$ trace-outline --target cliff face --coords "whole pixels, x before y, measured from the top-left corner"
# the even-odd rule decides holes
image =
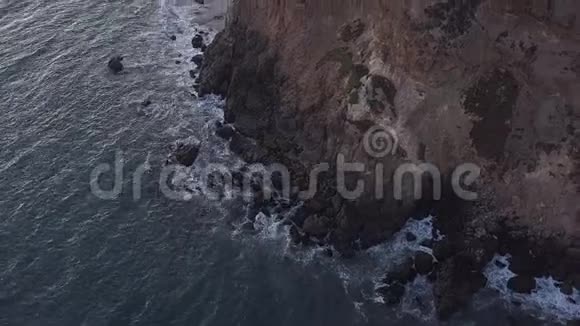
[[[580,3],[573,0],[476,0],[454,1],[415,0],[407,1],[367,0],[241,0],[234,4],[228,17],[228,25],[208,50],[201,77],[201,92],[216,92],[227,96],[226,120],[234,123],[239,133],[232,143],[248,160],[285,162],[299,175],[320,162],[335,162],[338,154],[344,155],[347,162],[363,162],[371,172],[378,162],[384,164],[384,197],[379,200],[372,196],[376,174],[366,173],[366,193],[355,201],[337,198],[329,177],[323,183],[321,194],[305,204],[312,216],[326,222],[332,244],[344,247],[357,240],[368,246],[385,239],[425,202],[414,200],[412,186],[404,182],[402,200],[395,199],[392,186],[395,170],[402,164],[428,162],[438,167],[447,182],[455,169],[465,163],[473,163],[482,169],[475,187],[480,198],[477,202],[450,201],[448,181],[444,190],[444,200],[438,205],[453,211],[461,208],[462,216],[441,216],[443,229],[469,235],[460,237],[472,247],[466,254],[475,265],[482,265],[489,256],[476,257],[477,248],[489,246],[489,240],[508,228],[538,239],[557,238],[564,256],[576,259],[574,246],[580,246],[580,156],[579,152],[580,82]],[[365,134],[377,125],[387,128],[398,141],[399,148],[394,154],[379,158],[370,155],[364,145]],[[250,147],[248,139],[256,140],[261,149]],[[457,262],[440,270],[452,270]]]

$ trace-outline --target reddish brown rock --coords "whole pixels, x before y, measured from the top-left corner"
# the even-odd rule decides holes
[[[531,275],[550,273],[575,284],[575,250],[567,251],[572,236],[580,237],[580,156],[578,151],[580,111],[580,42],[575,35],[580,31],[580,22],[572,18],[580,14],[580,3],[569,1],[555,2],[507,0],[431,1],[361,1],[351,0],[287,1],[245,0],[232,7],[228,26],[207,49],[200,78],[200,92],[227,95],[226,122],[234,124],[237,132],[230,146],[248,159],[285,163],[295,175],[307,176],[311,168],[325,161],[335,167],[339,153],[346,161],[364,163],[364,173],[344,177],[348,190],[364,180],[363,192],[358,198],[341,200],[339,205],[330,205],[330,195],[306,205],[329,219],[329,240],[340,252],[350,256],[354,250],[381,242],[400,229],[409,216],[426,207],[440,209],[438,223],[447,240],[434,245],[434,255],[440,262],[436,269],[436,288],[439,316],[447,317],[485,283],[480,271],[497,250],[513,254],[516,269]],[[431,177],[417,176],[424,184],[421,201],[414,197],[413,179],[408,177],[398,184],[403,198],[396,198],[393,176],[402,163],[419,164],[425,162],[437,167],[442,176],[442,201],[433,202],[433,191],[439,185]],[[468,188],[477,193],[477,202],[458,199],[450,182],[454,171],[467,162],[480,168],[480,177]],[[399,146],[387,156],[376,157],[364,146],[365,134],[378,124],[395,135]],[[330,172],[318,181],[336,192],[336,174]],[[377,187],[376,164],[382,163],[384,187]],[[308,185],[308,178],[299,178],[299,186]],[[530,258],[522,248],[535,253]],[[565,257],[557,262],[550,256]]]

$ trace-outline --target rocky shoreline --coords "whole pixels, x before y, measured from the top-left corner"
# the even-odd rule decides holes
[[[401,266],[401,270],[388,275],[381,292],[390,303],[396,303],[403,285],[419,274],[428,274],[433,283],[438,317],[445,320],[469,302],[469,298],[487,284],[482,271],[497,253],[511,256],[510,268],[517,276],[508,285],[522,294],[533,290],[536,277],[550,276],[560,283],[563,294],[580,288],[579,132],[580,98],[575,90],[579,83],[580,43],[573,36],[580,28],[580,24],[562,13],[580,13],[580,4],[559,3],[543,6],[520,1],[424,1],[421,5],[402,2],[319,1],[315,3],[293,0],[277,2],[252,0],[238,2],[230,9],[228,25],[206,50],[199,79],[200,95],[211,93],[226,96],[225,123],[234,125],[218,126],[230,143],[230,148],[250,163],[282,163],[290,169],[296,190],[308,188],[310,171],[320,162],[329,162],[332,172],[340,153],[350,162],[363,162],[367,170],[361,175],[346,178],[346,184],[354,187],[361,178],[367,183],[362,196],[349,201],[338,193],[335,172],[320,174],[317,196],[305,201],[301,211],[291,219],[291,233],[297,245],[330,245],[345,258],[390,238],[413,216],[437,215],[436,228],[445,237],[432,243],[433,258],[420,254]],[[415,200],[412,181],[403,183],[403,198],[397,200],[391,185],[398,165],[427,162],[437,166],[443,178],[441,199]],[[400,145],[393,155],[378,158],[367,155],[360,141],[374,125],[387,126],[395,131]],[[481,177],[469,188],[478,192],[478,201],[463,201],[453,192],[452,170],[466,161],[481,167]],[[380,163],[388,185],[383,187],[384,198],[376,199],[373,169]],[[431,194],[437,184],[425,179],[424,194]],[[266,205],[259,197],[254,206]]]

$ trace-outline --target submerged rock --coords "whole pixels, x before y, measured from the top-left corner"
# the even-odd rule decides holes
[[[141,103],[142,107],[147,107],[151,105],[152,103],[152,101],[148,99],[145,100]]]
[[[115,56],[109,60],[108,65],[109,69],[115,73],[119,73],[119,72],[123,71],[124,67],[122,63],[123,59],[123,57],[119,55]]]
[[[204,40],[202,35],[198,33],[192,39],[192,44],[193,48],[199,49],[203,47],[204,43]]]
[[[432,255],[422,251],[417,251],[415,255],[414,262],[416,271],[421,275],[426,275],[430,273],[433,269],[434,263],[433,257]]]

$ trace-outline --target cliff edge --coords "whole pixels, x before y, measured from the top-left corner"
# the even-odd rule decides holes
[[[200,78],[202,93],[215,93],[227,96],[226,120],[238,130],[230,145],[249,161],[286,163],[299,186],[306,186],[312,169],[327,161],[331,168],[321,176],[318,194],[305,201],[306,217],[295,224],[295,234],[315,237],[334,246],[345,255],[388,239],[411,216],[437,210],[439,228],[448,238],[433,248],[438,262],[434,275],[438,313],[444,319],[481,285],[481,269],[496,252],[508,252],[525,264],[542,266],[541,270],[526,270],[521,273],[553,275],[580,288],[580,91],[580,5],[577,1],[525,0],[405,1],[317,0],[240,0],[231,5],[227,26],[209,47]],[[345,198],[337,189],[335,167],[351,161],[364,165],[359,174],[345,176],[346,187],[353,190],[362,180],[364,191],[355,198]],[[381,139],[393,152],[378,154],[368,148],[369,134],[379,129],[389,139]],[[419,178],[398,178],[401,166],[420,168]],[[477,177],[465,182],[458,168]],[[418,197],[416,192],[418,179],[424,184]],[[458,181],[465,183],[461,193],[456,190]],[[382,183],[377,186],[378,167]]]

